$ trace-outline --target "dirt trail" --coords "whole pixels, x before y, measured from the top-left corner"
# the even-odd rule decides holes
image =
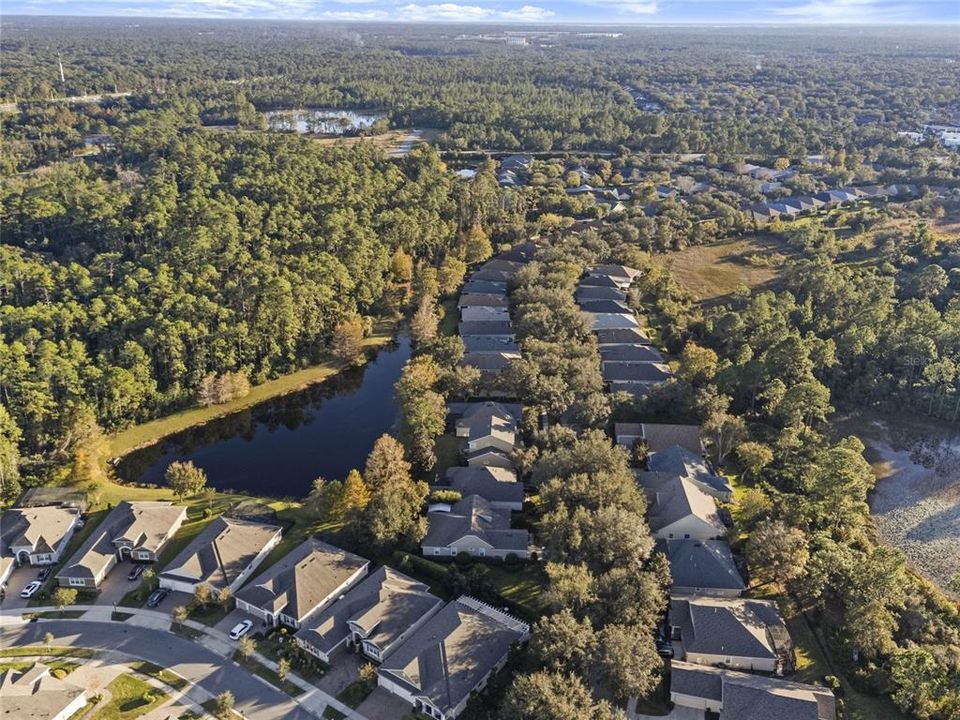
[[[878,478],[877,485],[869,500],[875,523],[884,541],[904,551],[912,566],[946,590],[949,579],[960,574],[960,428],[929,423],[905,421],[901,419],[861,419],[862,425],[856,432],[867,446],[867,456]]]

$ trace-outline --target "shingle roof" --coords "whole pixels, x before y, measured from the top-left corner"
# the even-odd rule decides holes
[[[615,435],[620,443],[620,437],[642,438],[651,452],[661,451],[673,445],[678,445],[698,454],[701,450],[700,426],[690,425],[652,423],[615,423]]]
[[[48,720],[61,715],[77,698],[86,692],[83,688],[66,680],[58,679],[50,675],[48,666],[38,663],[24,671],[9,669],[0,675],[0,705],[3,717],[19,720]]]
[[[475,494],[480,496],[490,502],[522,503],[524,498],[523,484],[516,481],[516,475],[514,471],[497,467],[477,466],[459,467],[450,467],[445,474],[445,479],[451,489],[459,491],[464,496]]]
[[[463,366],[475,367],[482,372],[498,372],[503,370],[512,362],[522,357],[519,351],[480,351],[478,352],[466,352],[461,360],[460,364]]]
[[[688,478],[720,493],[732,493],[732,487],[728,478],[717,475],[711,471],[703,457],[699,454],[678,445],[673,445],[650,455],[647,462],[648,467],[651,471],[669,473]]]
[[[299,622],[320,605],[329,600],[331,595],[354,575],[369,563],[366,559],[315,539],[309,539],[293,550],[265,572],[256,578],[237,593],[237,598],[274,614],[281,612]]]
[[[576,293],[576,301],[602,300],[606,299],[624,301],[627,296],[626,291],[612,287],[590,286],[582,286],[577,288]]]
[[[56,506],[44,506],[46,507],[16,508],[5,511],[0,519],[0,527],[2,531],[0,538],[0,553],[7,554],[12,546],[28,546],[36,553],[56,553],[78,518],[78,510],[71,508]]]
[[[677,587],[743,591],[746,587],[735,563],[728,543],[720,540],[677,539],[664,541],[663,546],[669,561],[673,585]]]
[[[217,589],[230,586],[281,529],[277,526],[222,517],[218,517],[209,523],[166,568],[160,575],[174,579],[197,583],[203,582]]]
[[[586,272],[593,276],[603,276],[621,278],[632,279],[640,275],[641,271],[637,269],[622,265],[606,264],[601,264],[588,267]]]
[[[656,532],[686,517],[693,516],[712,526],[718,535],[722,535],[726,529],[720,518],[713,498],[689,480],[664,473],[650,473],[636,472],[636,476],[646,490],[651,501],[648,520],[650,528]]]
[[[650,340],[642,330],[638,327],[632,328],[596,329],[595,334],[600,345],[609,344],[636,343],[645,344],[649,344]]]
[[[473,404],[467,408],[456,422],[456,427],[459,435],[461,431],[467,430],[466,438],[468,442],[474,441],[488,437],[496,438],[511,445],[515,444],[517,427],[516,418],[504,406],[499,403],[489,401]]]
[[[602,287],[619,288],[619,284],[610,276],[588,276],[580,280],[579,287]]]
[[[789,635],[774,602],[749,599],[731,599],[694,596],[687,598],[671,597],[670,624],[680,627],[681,641],[685,652],[701,653],[721,656],[776,659],[779,651],[789,644]]]
[[[515,530],[510,528],[510,511],[491,507],[490,503],[478,495],[469,495],[454,504],[449,512],[428,512],[428,532],[421,545],[427,547],[445,547],[466,536],[474,536],[485,542],[495,549],[511,551],[526,551],[529,544],[529,533],[525,530]]]
[[[632,313],[586,313],[590,323],[592,330],[624,329],[639,328],[639,323]]]
[[[462,288],[461,292],[467,294],[486,294],[506,296],[507,292],[507,285],[506,281],[468,280]]]
[[[671,664],[670,692],[722,702],[721,720],[836,720],[836,702],[832,692],[823,687],[786,681],[776,678],[704,666],[674,660]]]
[[[601,365],[601,375],[605,381],[661,382],[672,376],[669,366],[662,363],[646,363],[640,362],[634,363],[611,361],[603,361]]]
[[[123,501],[115,507],[60,570],[55,577],[94,579],[112,562],[117,549],[114,541],[120,538],[127,538],[136,549],[145,549],[156,552],[162,539],[185,516],[186,508],[166,501],[141,501],[133,502]]]
[[[490,307],[505,308],[509,306],[509,301],[504,295],[489,293],[462,293],[458,301],[458,307]]]
[[[492,611],[471,598],[462,598],[450,603],[433,616],[398,648],[381,666],[379,672],[405,688],[415,696],[425,696],[435,706],[445,713],[456,707],[497,664],[509,651],[512,644],[526,639],[528,630],[526,626],[500,613]]]
[[[464,344],[465,352],[519,352],[519,346],[513,338],[502,336],[480,335],[465,335],[460,337]]]
[[[511,322],[507,321],[464,321],[459,323],[459,329],[460,335],[489,335],[514,336],[515,332]]]
[[[328,654],[350,634],[350,621],[365,629],[369,639],[382,648],[387,648],[414,623],[425,615],[432,613],[443,601],[430,593],[428,586],[383,565],[373,572],[331,605],[307,620],[296,634],[297,638]]]
[[[605,345],[600,348],[600,352],[602,361],[639,362],[646,362],[663,363],[664,359],[659,350],[648,344],[633,343],[635,344],[628,344]]]
[[[580,309],[585,312],[594,313],[612,313],[616,314],[625,313],[632,313],[632,309],[624,302],[620,300],[609,299],[589,300],[584,299],[579,301]]]

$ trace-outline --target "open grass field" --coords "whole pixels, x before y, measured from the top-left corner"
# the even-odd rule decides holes
[[[141,679],[131,675],[120,675],[108,684],[106,688],[109,699],[104,706],[98,709],[96,713],[91,716],[92,720],[132,720],[148,713],[166,701],[167,695]]]
[[[252,387],[248,395],[220,405],[190,408],[164,417],[127,428],[109,439],[109,452],[112,457],[119,457],[135,449],[152,444],[169,435],[252,406],[275,397],[298,391],[310,385],[323,381],[343,369],[343,363],[331,358],[323,363],[297,371]],[[374,350],[390,341],[394,334],[395,322],[384,320],[377,325],[372,335],[364,340],[365,349]]]
[[[768,235],[759,234],[744,238],[732,238],[708,245],[689,247],[679,251],[654,256],[654,261],[670,268],[675,280],[703,304],[708,305],[720,302],[742,285],[754,290],[771,287],[776,279],[779,267],[790,252],[783,244]]]

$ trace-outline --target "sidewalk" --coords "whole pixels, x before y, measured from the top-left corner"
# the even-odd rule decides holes
[[[287,681],[304,690],[304,694],[291,699],[316,718],[322,718],[325,710],[329,705],[351,720],[368,720],[364,716],[293,672],[288,672]],[[231,662],[235,647],[226,634],[196,621],[186,620],[183,625],[201,633],[202,637],[197,640],[202,646]],[[124,624],[169,632],[172,619],[166,613],[140,608],[122,607],[116,611],[132,616],[125,620]],[[57,607],[32,607],[26,608],[0,610],[0,624],[22,624],[31,621],[22,619],[24,614],[57,612]],[[90,606],[74,605],[67,610],[84,612],[80,619],[90,622],[113,622],[113,608],[109,606]],[[210,699],[207,692],[192,685],[185,694],[196,706]],[[251,658],[275,672],[278,668],[277,663],[255,651]],[[251,673],[252,677],[273,687],[267,680]],[[195,692],[196,698],[191,697]]]

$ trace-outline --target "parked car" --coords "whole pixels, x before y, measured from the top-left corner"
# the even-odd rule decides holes
[[[159,605],[167,595],[168,591],[164,589],[159,589],[151,593],[147,600],[146,605],[149,608],[157,608]]]
[[[144,565],[135,565],[128,574],[127,578],[129,582],[130,581],[134,581],[138,579],[142,574],[144,570]]]
[[[234,626],[230,632],[229,637],[234,640],[237,640],[248,633],[253,628],[253,622],[249,619],[241,622]]]
[[[23,589],[20,594],[20,598],[30,598],[42,587],[43,583],[37,580],[31,582],[26,586]]]
[[[42,582],[48,578],[52,572],[52,567],[45,567],[40,570],[38,574],[37,579]]]

